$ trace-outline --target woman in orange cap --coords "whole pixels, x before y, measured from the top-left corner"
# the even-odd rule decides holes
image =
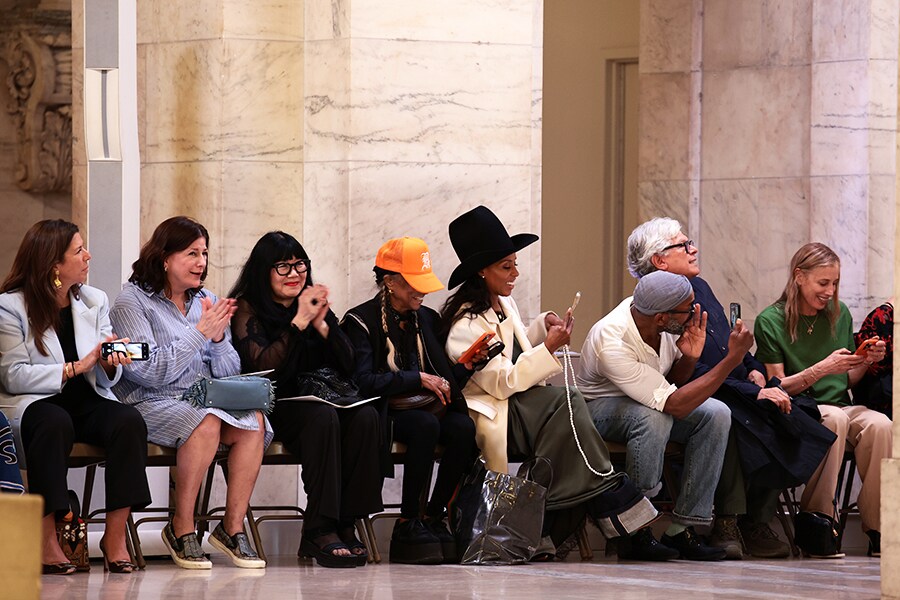
[[[405,237],[387,241],[377,252],[374,270],[379,291],[374,298],[348,311],[341,323],[356,348],[356,380],[363,394],[389,397],[389,405],[397,406],[390,397],[428,392],[435,398],[427,407],[404,410],[391,409],[393,439],[406,445],[401,512],[392,534],[390,557],[392,562],[427,564],[458,561],[455,542],[444,522],[445,508],[462,476],[474,461],[475,427],[469,416],[461,389],[473,369],[472,363],[451,365],[438,335],[440,321],[437,312],[422,305],[425,295],[445,287],[432,272],[429,250],[423,240]],[[445,447],[435,485],[422,520],[418,500],[429,483],[428,477],[437,444]]]

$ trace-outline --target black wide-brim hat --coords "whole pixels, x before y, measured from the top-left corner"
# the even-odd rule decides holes
[[[450,277],[447,288],[452,289],[461,284],[482,269],[526,247],[540,239],[536,234],[523,233],[510,236],[498,217],[488,208],[481,205],[461,215],[449,224],[449,234],[452,245],[460,261],[460,265],[456,267]]]

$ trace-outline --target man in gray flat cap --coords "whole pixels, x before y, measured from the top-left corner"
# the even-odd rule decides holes
[[[693,530],[694,525],[709,525],[712,521],[714,496],[728,439],[731,417],[729,409],[711,396],[752,345],[754,337],[739,320],[729,339],[729,349],[726,358],[703,376],[689,381],[705,344],[707,315],[694,302],[694,294],[687,277],[657,270],[641,278],[632,297],[626,299],[592,327],[584,344],[577,373],[577,383],[586,399],[596,427],[604,439],[625,444],[627,448],[626,471],[638,487],[646,493],[658,488],[662,472],[665,447],[669,440],[685,445],[685,462],[681,490],[676,502],[671,525],[662,539],[663,543],[679,552],[682,558],[693,560],[720,560],[725,558],[725,550],[706,545]],[[618,550],[621,558],[647,559],[640,539],[630,538]]]

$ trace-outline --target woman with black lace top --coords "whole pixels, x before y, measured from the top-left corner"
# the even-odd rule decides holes
[[[237,300],[237,310],[232,320],[233,342],[240,356],[244,372],[274,369],[268,376],[275,382],[277,398],[287,398],[304,394],[298,383],[307,374],[329,367],[328,376],[350,380],[354,364],[354,349],[330,308],[327,286],[313,284],[310,259],[296,238],[281,231],[266,234],[257,242],[230,295]],[[307,497],[299,555],[315,558],[320,565],[328,567],[352,567],[366,565],[367,549],[354,535],[355,519],[383,510],[381,491],[383,481],[379,457],[379,445],[382,437],[378,413],[373,404],[341,409],[319,402],[285,400],[277,402],[270,418],[276,437],[302,463],[302,476]]]

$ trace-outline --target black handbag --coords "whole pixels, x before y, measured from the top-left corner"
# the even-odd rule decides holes
[[[516,476],[487,470],[483,461],[479,461],[467,478],[451,508],[451,515],[458,546],[463,549],[460,564],[519,564],[530,560],[540,548],[547,490],[552,482],[552,469],[549,461],[541,456],[522,464]]]
[[[839,550],[839,536],[835,522],[832,518],[827,515],[816,512],[800,512],[795,519],[795,542],[805,554],[814,557],[843,557]]]
[[[313,396],[340,406],[346,406],[359,402],[362,398],[356,384],[350,379],[342,375],[336,369],[329,367],[323,367],[314,371],[301,373],[296,378],[296,387],[299,396]]]
[[[447,407],[436,394],[430,391],[421,391],[413,393],[392,396],[388,398],[388,406],[391,411],[424,410],[436,416],[440,419],[447,413]]]

